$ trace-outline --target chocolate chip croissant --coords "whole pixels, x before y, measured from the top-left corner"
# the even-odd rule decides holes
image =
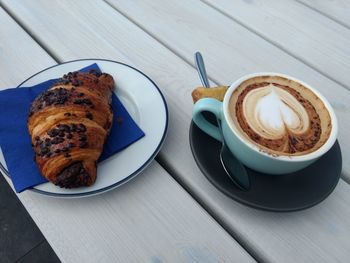
[[[28,129],[31,136],[33,148],[35,152],[35,160],[42,175],[51,182],[61,187],[69,188],[92,185],[96,179],[96,172],[97,161],[102,152],[104,143],[110,130],[113,117],[111,105],[111,97],[114,86],[114,82],[113,77],[105,73],[101,74],[92,70],[88,73],[75,72],[66,74],[48,90],[40,94],[33,102],[29,112],[28,123]]]

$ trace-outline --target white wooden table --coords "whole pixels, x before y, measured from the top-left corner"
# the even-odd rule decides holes
[[[67,200],[49,198],[30,192],[19,193],[19,198],[59,257],[64,262],[247,262],[254,261],[277,262],[350,262],[350,137],[350,3],[346,0],[280,0],[124,0],[90,1],[0,0],[0,88],[13,87],[41,69],[57,63],[80,58],[106,58],[124,62],[140,69],[148,75],[159,85],[167,100],[170,112],[169,134],[164,146],[155,161],[137,178],[113,191],[90,198]],[[300,78],[316,87],[328,98],[335,109],[340,123],[339,139],[343,156],[342,178],[335,190],[324,202],[308,210],[291,213],[262,212],[239,204],[228,198],[211,185],[197,167],[191,154],[188,137],[192,106],[190,91],[200,84],[193,63],[193,55],[198,49],[204,54],[211,82],[218,84],[228,84],[244,74],[260,71],[278,71]]]

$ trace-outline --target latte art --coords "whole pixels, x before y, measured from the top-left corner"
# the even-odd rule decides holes
[[[329,114],[322,102],[313,92],[300,84],[280,77],[265,76],[267,77],[258,77],[244,81],[233,93],[229,104],[232,120],[236,122],[240,132],[251,141],[267,152],[277,155],[302,155],[316,150],[323,145],[328,138],[331,130],[331,123]]]
[[[243,101],[243,113],[249,126],[259,135],[269,139],[276,139],[281,137],[289,130],[295,133],[303,133],[309,128],[309,116],[301,103],[289,93],[284,90],[277,87],[272,84],[267,86],[255,89],[246,95]]]

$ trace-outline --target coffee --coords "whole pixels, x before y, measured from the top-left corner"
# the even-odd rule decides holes
[[[257,146],[263,151],[273,155],[299,156],[313,152],[320,148],[329,138],[332,128],[332,123],[330,115],[322,100],[312,91],[303,85],[295,81],[279,76],[257,76],[244,81],[233,91],[229,101],[229,110],[232,121],[241,137]]]

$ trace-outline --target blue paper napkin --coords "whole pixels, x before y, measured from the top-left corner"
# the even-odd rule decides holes
[[[34,156],[34,152],[31,146],[31,139],[27,127],[27,122],[28,114],[32,101],[42,92],[55,83],[57,79],[52,79],[34,86],[26,88],[14,88],[0,91],[0,145],[15,189],[18,193],[41,183],[47,182],[47,180],[41,176],[37,166],[33,160]],[[104,149],[99,161],[105,160],[112,155],[128,146],[145,135],[133,120],[126,110],[117,96],[113,93],[112,100],[112,105],[114,117],[110,134],[104,146]],[[79,71],[86,72],[92,69],[101,72],[97,64],[93,64]]]

